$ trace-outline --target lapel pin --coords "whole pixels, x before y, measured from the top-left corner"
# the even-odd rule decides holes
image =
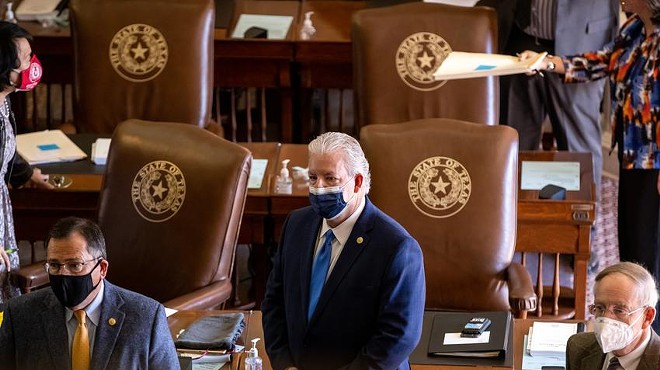
[[[111,318],[108,320],[108,324],[111,326],[114,326],[116,324],[116,320],[115,318]]]
[[[358,237],[356,241],[357,241],[358,244],[362,244],[364,240],[363,237]]]

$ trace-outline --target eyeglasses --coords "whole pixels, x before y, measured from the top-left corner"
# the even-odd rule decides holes
[[[44,267],[46,271],[50,274],[59,274],[62,269],[64,268],[70,272],[76,274],[81,273],[83,270],[85,265],[90,262],[97,261],[103,257],[97,257],[86,261],[74,262],[60,263],[52,262],[48,262],[44,263]]]
[[[631,315],[639,311],[648,307],[648,305],[642,306],[633,310],[631,310],[623,306],[619,306],[615,305],[606,306],[599,304],[592,304],[588,307],[591,314],[597,317],[601,317],[605,315],[606,311],[610,312],[618,319],[622,321],[626,319]]]

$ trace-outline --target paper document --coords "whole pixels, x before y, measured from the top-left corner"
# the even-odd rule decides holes
[[[455,333],[445,333],[443,344],[444,345],[470,344],[483,343],[489,343],[490,337],[490,331],[485,331],[479,336],[474,338],[466,337],[461,337],[461,332]]]
[[[98,138],[92,145],[91,155],[91,159],[95,164],[100,165],[106,165],[109,149],[111,142],[111,138]]]
[[[527,353],[525,349],[528,345],[528,337],[526,334],[524,337],[524,344],[522,354],[522,370],[541,370],[543,366],[559,366],[563,367],[566,365],[565,354],[561,355],[553,356],[541,356],[533,357]]]
[[[232,34],[231,38],[243,38],[245,31],[251,27],[259,27],[267,30],[267,39],[284,40],[293,21],[293,16],[278,16],[268,15],[246,14],[241,14]]]
[[[470,7],[474,7],[479,0],[425,0],[422,2],[433,3],[438,3],[457,6]]]
[[[268,160],[266,159],[253,159],[249,176],[248,183],[248,189],[257,189],[261,188],[265,174],[267,166]]]
[[[521,171],[521,190],[540,190],[545,186],[550,184],[563,187],[569,191],[580,191],[580,166],[579,162],[532,161],[523,161]]]
[[[440,65],[434,74],[435,80],[448,80],[480,77],[516,74],[528,72],[537,68],[547,53],[539,53],[535,59],[529,59],[521,62],[517,56],[513,56],[497,54],[475,53],[452,51]]]
[[[44,131],[16,135],[17,149],[18,153],[31,165],[36,164],[73,161],[85,158],[88,156],[60,130],[48,130]]]
[[[576,323],[544,322],[537,321],[533,323],[531,330],[530,328],[529,351],[530,355],[534,357],[545,356],[551,356],[560,357],[565,354],[567,342],[570,336],[577,333],[578,327]]]

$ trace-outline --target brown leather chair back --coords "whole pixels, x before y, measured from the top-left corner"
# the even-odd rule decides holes
[[[403,225],[418,241],[424,253],[427,290],[426,306],[430,309],[495,310],[509,310],[509,298],[507,269],[512,262],[516,237],[518,137],[515,130],[506,126],[490,126],[449,119],[424,119],[393,125],[369,125],[361,129],[361,142],[371,166],[372,182],[370,197],[376,205]]]
[[[134,118],[154,121],[185,122],[203,127],[209,122],[212,93],[213,72],[214,0],[71,0],[70,6],[75,68],[74,101],[74,121],[79,132],[112,133],[117,124],[129,118]]]
[[[248,150],[193,125],[128,120],[117,127],[113,136],[99,205],[99,223],[105,235],[110,266],[107,278],[120,286],[145,294],[173,308],[200,309],[216,308],[229,298],[232,289],[231,280],[235,249],[247,192],[247,184],[252,158]]]
[[[450,51],[497,53],[497,29],[496,16],[493,9],[484,7],[470,8],[430,3],[416,2],[381,8],[361,10],[354,14],[352,25],[354,85],[359,128],[369,124],[402,122],[416,119],[441,117],[460,119],[479,123],[496,124],[498,120],[499,98],[497,77],[492,77],[445,81],[435,81],[432,75]]]

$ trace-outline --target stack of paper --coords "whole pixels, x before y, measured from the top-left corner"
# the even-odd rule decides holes
[[[82,159],[88,156],[60,130],[47,130],[45,131],[17,135],[16,139],[17,143],[17,152],[30,164],[35,164],[72,161]]]
[[[107,161],[108,154],[111,142],[111,138],[99,138],[92,144],[91,153],[91,158],[94,163],[98,165],[106,165]]]
[[[455,51],[450,53],[438,68],[434,75],[435,80],[446,80],[515,74],[529,72],[536,69],[548,53],[539,53],[536,58],[522,61],[516,56],[480,53],[458,52]]]
[[[566,351],[566,347],[569,337],[578,332],[578,325],[574,323],[544,322],[536,321],[530,329],[527,349],[530,355],[534,357],[538,357],[547,356],[551,357],[556,356],[564,356]]]

